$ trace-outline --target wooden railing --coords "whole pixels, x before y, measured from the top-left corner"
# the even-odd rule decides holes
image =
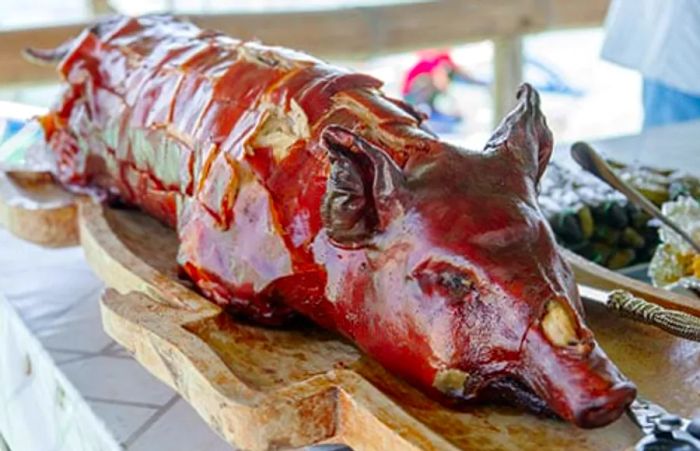
[[[331,10],[203,15],[188,15],[192,20],[203,27],[217,29],[236,37],[247,39],[258,39],[264,42],[299,49],[323,58],[364,58],[389,53],[429,47],[445,46],[485,39],[493,39],[495,44],[494,117],[501,117],[512,105],[513,93],[522,78],[521,35],[555,29],[601,25],[610,0],[429,0],[421,2],[347,8]],[[77,23],[34,29],[21,29],[0,31],[0,85],[34,82],[56,79],[54,69],[29,64],[21,58],[21,50],[26,47],[51,48],[79,33],[86,24]]]

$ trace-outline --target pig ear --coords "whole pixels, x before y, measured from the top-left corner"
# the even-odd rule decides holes
[[[400,199],[404,189],[404,176],[399,166],[383,151],[354,133],[341,127],[332,126],[325,129],[322,135],[322,142],[328,151],[331,167],[321,211],[323,223],[331,239],[343,246],[354,248],[367,245],[376,232],[384,230],[393,217],[401,213]]]
[[[485,150],[494,152],[518,165],[538,183],[551,157],[553,144],[552,134],[540,109],[540,101],[538,92],[528,84],[523,84],[518,91],[517,96],[518,103],[512,112],[503,120],[485,146]]]

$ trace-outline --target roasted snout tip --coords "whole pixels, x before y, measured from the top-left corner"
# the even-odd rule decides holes
[[[573,413],[572,421],[578,426],[582,428],[595,428],[604,426],[613,422],[619,418],[636,397],[637,393],[636,388],[631,382],[621,382],[616,384],[607,391],[605,395],[596,397],[595,400],[583,405]]]
[[[625,379],[607,358],[602,350],[595,342],[590,331],[579,325],[578,318],[574,310],[564,298],[555,297],[549,300],[544,306],[540,321],[529,330],[526,340],[526,351],[529,355],[528,362],[529,367],[528,374],[536,376],[528,380],[528,384],[549,406],[558,415],[582,428],[593,428],[607,425],[618,419],[636,396],[636,388],[632,383]]]

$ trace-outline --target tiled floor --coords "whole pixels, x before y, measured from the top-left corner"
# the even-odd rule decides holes
[[[155,451],[177,449],[216,451],[232,449],[208,427],[192,408],[170,388],[156,379],[134,360],[102,330],[98,302],[103,285],[87,266],[80,248],[62,249],[46,249],[18,240],[0,228],[0,291],[49,353],[54,363],[80,393],[94,414],[107,428],[116,443],[127,449]],[[5,450],[0,441],[0,451]]]
[[[164,409],[158,411],[159,415],[154,415],[151,421],[141,435],[132,440],[126,442],[130,450],[137,451],[151,451],[156,439],[163,450],[182,449],[182,442],[188,442],[192,449],[214,451],[223,451],[231,449],[217,437],[212,436],[208,428],[186,402],[177,396],[167,403]],[[190,425],[185,429],[179,425]]]
[[[94,398],[103,400],[155,406],[163,406],[173,397],[173,390],[156,379],[134,360],[101,355],[99,356],[88,356],[82,359],[60,365],[61,370],[76,387],[86,399]]]
[[[103,400],[88,399],[88,403],[97,416],[104,420],[105,423],[109,425],[115,437],[121,443],[127,444],[132,440],[138,437],[138,434],[142,428],[150,419],[154,417],[159,408],[132,405],[130,404],[118,404],[112,401]]]

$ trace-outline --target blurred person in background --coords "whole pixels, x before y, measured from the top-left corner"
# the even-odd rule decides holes
[[[643,129],[678,122],[700,119],[700,0],[612,0],[606,21],[606,36],[602,51],[602,58],[640,72],[643,78],[642,100],[644,112]]]
[[[459,67],[451,57],[448,50],[426,50],[418,53],[418,61],[409,69],[404,78],[402,86],[402,94],[405,100],[427,114],[432,121],[455,123],[459,122],[461,118],[450,103],[455,100],[448,97],[448,91],[451,84],[455,82],[471,83],[485,85],[485,82],[476,80],[464,69]]]

